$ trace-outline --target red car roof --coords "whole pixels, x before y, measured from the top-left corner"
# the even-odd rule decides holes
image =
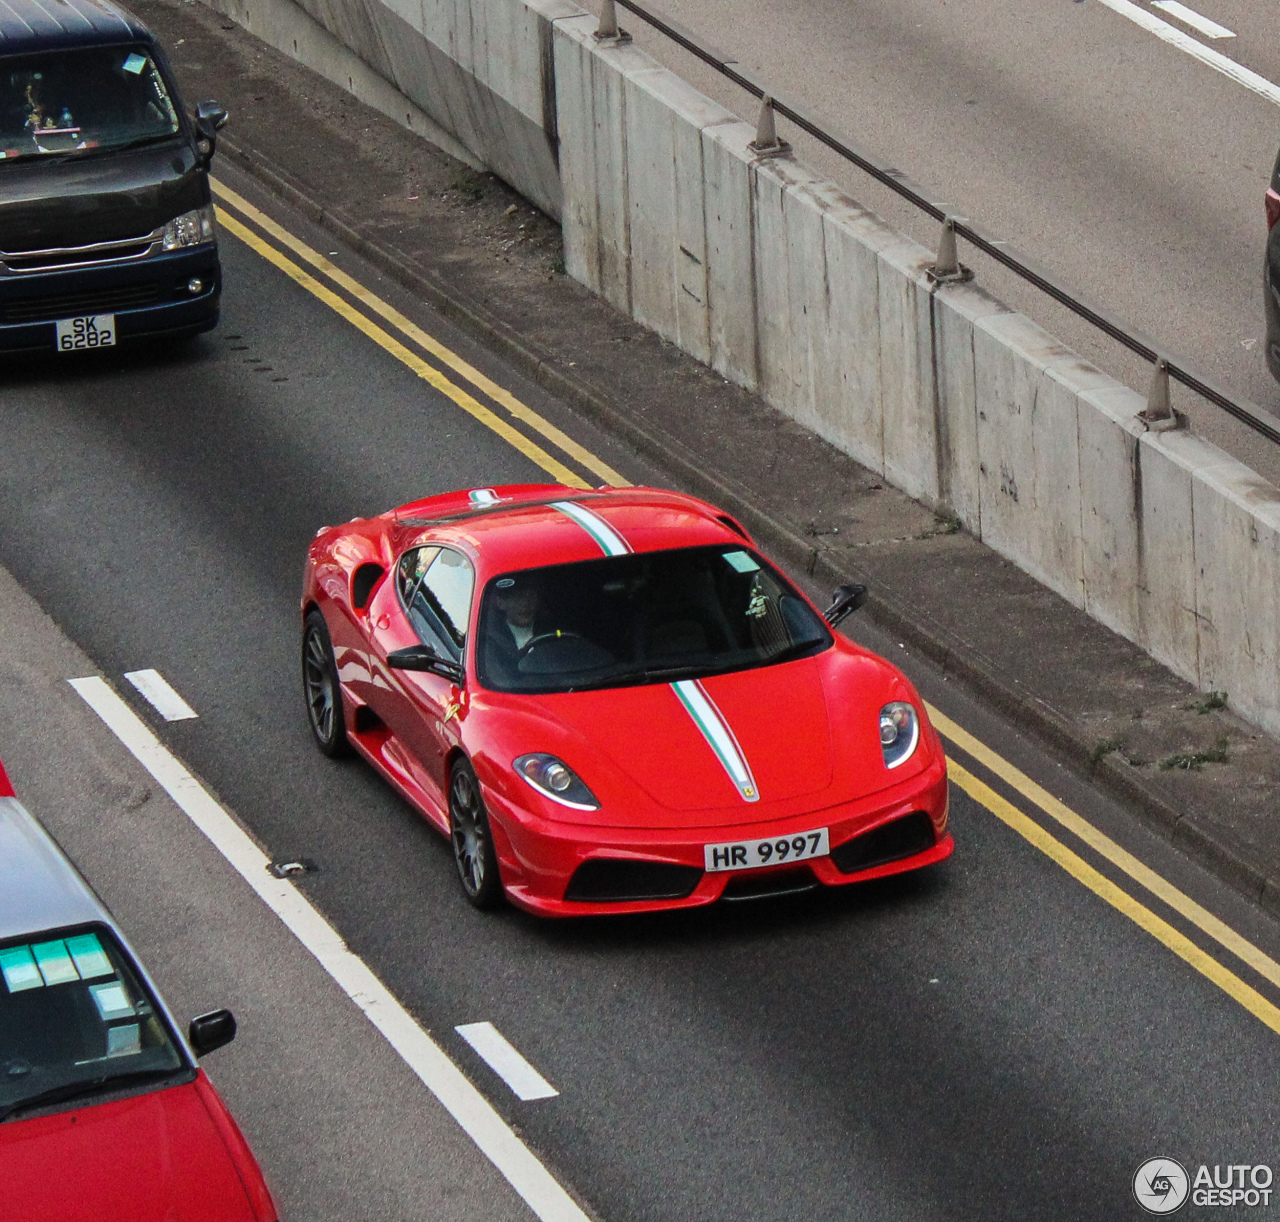
[[[397,524],[394,534],[397,553],[419,540],[450,541],[462,544],[482,559],[483,577],[493,573],[599,558],[603,548],[589,529],[557,505],[581,511],[600,521],[634,553],[730,542],[750,542],[734,520],[705,502],[684,494],[647,488],[604,489],[589,492],[558,485],[520,485],[468,491],[412,502],[384,516]]]

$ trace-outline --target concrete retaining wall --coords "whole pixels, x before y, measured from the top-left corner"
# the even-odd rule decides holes
[[[553,0],[300,0],[313,19],[438,121],[511,184],[562,220],[567,271],[618,307],[820,435],[916,498],[951,514],[992,548],[1204,690],[1226,690],[1236,711],[1280,734],[1280,491],[1209,443],[1184,431],[1150,432],[1137,417],[1145,402],[972,283],[935,287],[924,273],[934,256],[790,158],[761,158],[750,149],[754,130],[633,47],[597,43],[595,17]],[[213,0],[245,11],[292,6],[292,0]]]
[[[491,169],[551,216],[561,215],[553,77],[550,71],[551,23],[557,18],[582,13],[577,5],[558,0],[206,0],[212,7],[410,128],[439,143],[459,159]]]

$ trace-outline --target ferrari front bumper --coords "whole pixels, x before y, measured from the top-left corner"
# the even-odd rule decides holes
[[[945,761],[940,757],[929,768],[906,781],[862,799],[779,819],[728,826],[645,829],[597,827],[545,819],[490,792],[485,793],[507,896],[514,904],[543,916],[633,913],[702,906],[726,899],[802,890],[816,885],[840,886],[913,870],[945,860],[955,847],[947,828],[948,806]],[[799,862],[741,870],[705,871],[705,845],[797,836],[820,827],[827,827],[831,853]],[[585,895],[602,893],[599,879],[611,871],[619,878],[632,881],[630,892],[623,886],[616,899],[588,899]],[[582,887],[580,869],[587,863],[594,886]],[[646,878],[650,880],[649,898],[637,898]]]

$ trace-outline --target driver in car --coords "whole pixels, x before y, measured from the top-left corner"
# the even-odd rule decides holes
[[[499,614],[490,618],[484,644],[487,665],[506,678],[517,674],[520,652],[535,638],[551,630],[539,620],[543,615],[543,600],[540,590],[533,583],[519,583],[513,578],[501,578],[497,584],[495,600]]]

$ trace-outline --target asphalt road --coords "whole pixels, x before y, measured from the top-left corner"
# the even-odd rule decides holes
[[[464,903],[447,845],[361,763],[325,761],[312,747],[298,688],[298,593],[305,546],[317,527],[449,488],[541,479],[542,472],[258,256],[229,236],[223,250],[228,285],[222,329],[181,351],[35,364],[6,374],[0,472],[0,561],[278,860],[306,857],[318,867],[297,884],[561,1178],[606,1222],[850,1219],[1110,1219],[1141,1216],[1128,1187],[1136,1166],[1155,1154],[1208,1163],[1267,1163],[1280,1130],[1276,1033],[957,789],[951,800],[958,855],[928,874],[835,893],[651,919],[546,923],[510,910],[482,916]],[[1280,943],[1275,927],[1073,781],[990,713],[974,707],[907,658],[926,694],[1274,955]],[[390,286],[376,290],[632,479],[662,481],[624,449],[533,389]],[[561,1093],[522,1104],[453,1031],[458,1024],[491,1020]],[[284,1200],[301,1200],[309,1162],[277,1127],[292,1124],[241,1084],[236,1096]],[[154,666],[200,714],[193,720],[162,723],[120,676]],[[375,1182],[404,1159],[401,1147],[366,1142],[355,1152],[316,1152]],[[16,785],[49,793],[60,762],[26,747]],[[229,174],[234,185],[323,251],[334,244]],[[466,1216],[504,1217],[509,1204],[476,1181]],[[364,1216],[312,1189],[300,1218]],[[399,1126],[408,1086],[388,1072],[387,1125]],[[92,878],[110,843],[87,836],[80,862]],[[343,251],[334,260],[369,284],[377,279]],[[354,1075],[369,1050],[352,1049]],[[226,903],[256,902],[230,889]]]
[[[1049,268],[1064,280],[1258,404],[1280,412],[1280,390],[1264,364],[1262,266],[1266,235],[1263,199],[1280,139],[1278,104],[1213,69],[1096,0],[811,0],[777,6],[764,0],[664,0],[660,7],[786,95],[828,119],[832,129],[915,179]],[[1280,51],[1272,9],[1240,0],[1198,0],[1188,6],[1236,35],[1211,39],[1148,2],[1135,7],[1269,80],[1280,84]],[[977,253],[960,251],[984,285],[1145,394],[1151,369]],[[784,122],[780,129],[802,156],[931,248],[937,245],[937,226]],[[1280,479],[1279,448],[1183,393],[1174,402],[1192,412],[1196,428],[1273,479]],[[626,25],[640,44],[753,121],[755,103],[628,15]]]

